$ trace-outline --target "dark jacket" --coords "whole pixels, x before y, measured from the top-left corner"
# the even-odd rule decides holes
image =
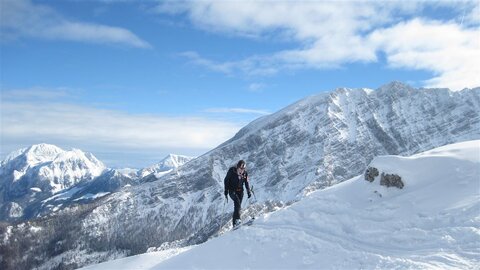
[[[246,188],[248,193],[250,193],[250,189],[248,179],[248,174],[246,170],[245,170],[241,176],[241,177],[238,176],[236,167],[231,167],[228,171],[226,176],[224,180],[224,191],[225,195],[229,193],[230,192],[243,192],[243,186],[244,184]]]

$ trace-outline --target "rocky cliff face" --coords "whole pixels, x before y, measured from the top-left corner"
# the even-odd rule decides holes
[[[227,224],[231,214],[231,204],[224,208],[223,179],[228,168],[241,159],[246,160],[249,173],[258,200],[254,206],[245,201],[246,214],[261,211],[270,211],[281,205],[300,199],[307,193],[345,180],[362,173],[374,156],[388,154],[409,155],[443,145],[461,141],[480,139],[480,89],[468,89],[458,92],[452,92],[446,89],[415,89],[395,81],[376,90],[362,89],[338,89],[332,92],[306,98],[276,113],[256,120],[238,132],[233,138],[206,154],[189,162],[177,170],[161,177],[160,181],[155,181],[124,189],[107,197],[92,209],[81,214],[81,236],[66,239],[87,250],[105,250],[92,246],[91,242],[105,241],[104,245],[129,254],[145,252],[148,247],[170,242],[174,245],[183,245],[204,241]],[[99,261],[98,254],[91,253],[83,255],[82,260]]]

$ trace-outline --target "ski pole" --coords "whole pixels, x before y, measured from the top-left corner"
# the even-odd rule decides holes
[[[253,189],[253,184],[250,189],[250,192],[254,195],[255,203],[257,202],[256,196]],[[255,209],[253,208],[254,209],[250,211],[254,212],[251,214],[251,218],[252,220],[255,219]],[[248,202],[249,200],[249,206],[253,205],[252,204],[252,202],[249,198]]]
[[[252,189],[250,189],[252,194],[253,194],[255,201],[256,203],[257,201],[257,199],[255,193],[253,189],[253,184],[251,188]]]
[[[226,196],[224,201],[223,208],[223,213],[225,213],[225,208],[228,201],[228,199]]]

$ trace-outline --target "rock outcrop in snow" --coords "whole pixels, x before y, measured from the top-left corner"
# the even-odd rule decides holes
[[[365,173],[364,177],[366,181],[373,182],[375,179],[379,174],[378,169],[374,167],[368,167],[365,172]]]
[[[402,189],[404,186],[405,185],[402,180],[400,176],[395,174],[389,174],[383,173],[381,174],[380,185],[388,187],[396,187],[400,189]]]
[[[400,176],[395,174],[390,174],[383,172],[382,172],[380,176],[380,185],[388,187],[396,187],[400,189],[404,188],[404,184]],[[378,175],[379,177],[379,172],[377,168],[373,167],[368,167],[364,174],[364,178],[366,181],[373,182]]]

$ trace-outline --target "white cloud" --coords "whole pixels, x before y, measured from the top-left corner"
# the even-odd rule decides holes
[[[459,89],[466,87],[478,86],[478,65],[474,62],[480,49],[479,9],[480,2],[475,1],[302,1],[188,1],[177,4],[165,1],[156,11],[171,14],[186,14],[193,24],[202,29],[228,35],[295,41],[298,48],[275,52],[265,55],[253,55],[244,59],[229,61],[216,61],[205,58],[195,52],[190,52],[186,56],[194,63],[212,70],[228,74],[241,73],[249,75],[273,75],[281,70],[306,68],[325,69],[338,68],[345,64],[356,62],[374,63],[379,61],[377,55],[381,53],[386,54],[389,67],[431,71],[436,76],[424,84],[428,86],[438,86]],[[429,12],[442,8],[450,10],[453,17],[445,18],[440,22],[438,18],[428,18]]]
[[[270,114],[270,112],[263,110],[259,110],[243,108],[210,108],[203,111],[213,113],[240,113],[253,114],[266,115]]]
[[[370,48],[361,47],[362,38],[355,34],[359,31],[365,31],[372,27],[370,18],[374,14],[379,17],[373,22],[387,20],[380,18],[380,14],[375,14],[375,5],[356,6],[348,2],[325,2],[255,1],[234,2],[228,1],[199,1],[183,7],[188,9],[191,20],[201,28],[230,34],[235,33],[239,35],[252,36],[268,35],[272,30],[281,30],[280,38],[296,40],[300,45],[300,49],[279,52],[272,55],[254,56],[238,61],[218,63],[202,58],[197,54],[194,59],[200,59],[199,64],[217,71],[230,72],[237,70],[251,74],[273,74],[277,72],[277,66],[284,68],[295,68],[300,66],[331,67],[349,61],[370,61],[375,59],[375,51]]]
[[[129,167],[141,168],[156,163],[170,153],[198,156],[215,147],[234,136],[237,131],[247,123],[245,119],[234,118],[244,113],[257,114],[263,114],[268,113],[258,110],[239,109],[228,111],[233,114],[219,120],[218,114],[213,117],[198,117],[194,116],[176,117],[169,117],[160,115],[136,114],[73,104],[77,99],[79,90],[65,87],[50,88],[42,87],[33,87],[22,89],[0,89],[0,158],[5,157],[9,152],[38,143],[48,143],[57,145],[66,149],[74,147],[93,153],[109,166],[118,167]]]
[[[480,3],[477,1],[473,8],[465,8],[465,16],[462,17],[462,19],[461,24],[466,23],[464,24],[472,25],[476,25],[480,24]]]
[[[24,37],[29,37],[56,40],[66,40],[105,44],[120,44],[140,48],[150,48],[151,46],[148,42],[144,41],[127,29],[98,24],[80,22],[67,19],[54,10],[46,6],[33,4],[28,0],[2,0],[1,7],[0,36],[3,41],[8,40],[14,40]]]
[[[2,99],[7,100],[23,100],[28,99],[32,100],[36,99],[49,100],[68,97],[71,96],[71,90],[67,88],[61,87],[55,89],[40,87],[34,87],[30,88],[18,89],[4,90],[0,90]]]
[[[202,57],[196,52],[189,51],[178,54],[188,59],[192,63],[196,65],[201,66],[214,71],[223,73],[228,75],[232,75],[239,72],[250,76],[259,75],[263,76],[276,74],[278,72],[278,68],[276,68],[274,63],[277,61],[274,57],[254,56],[238,61],[231,61],[221,62],[215,61]]]
[[[388,63],[393,67],[426,70],[432,71],[437,76],[425,82],[426,87],[447,87],[456,90],[460,90],[466,87],[472,88],[480,86],[480,65],[478,65],[478,59],[480,59],[480,32],[478,28],[474,29],[465,29],[452,22],[448,23],[442,23],[435,21],[427,21],[415,19],[410,21],[398,24],[392,27],[377,30],[370,34],[369,39],[373,46],[385,52],[387,57]]]
[[[213,61],[203,58],[196,53],[197,52],[188,51],[186,52],[180,53],[179,55],[188,59],[191,63],[208,68],[208,69],[228,74],[232,72],[234,67],[232,63],[225,62],[221,63],[217,63]]]
[[[58,141],[67,142],[73,145],[89,145],[89,148],[97,148],[108,149],[112,151],[121,149],[159,151],[163,149],[187,149],[206,150],[211,149],[230,138],[242,127],[226,121],[219,121],[198,117],[168,117],[153,115],[140,115],[111,110],[105,110],[57,102],[21,101],[23,102],[2,100],[1,107],[1,135],[2,141],[42,141],[52,143]]]

